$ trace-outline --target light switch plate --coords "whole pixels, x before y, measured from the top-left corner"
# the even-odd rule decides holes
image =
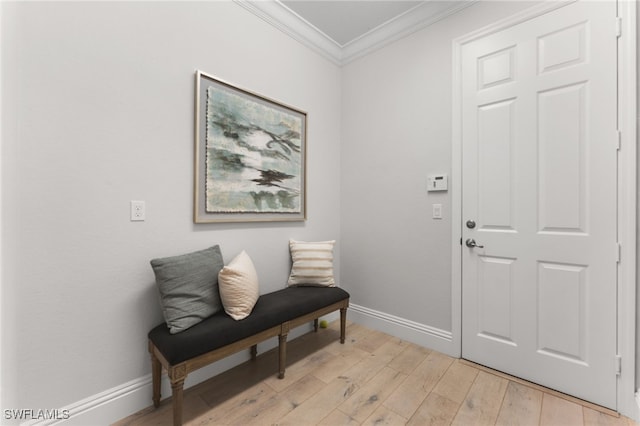
[[[442,219],[442,204],[433,204],[432,207],[432,215],[433,219]]]

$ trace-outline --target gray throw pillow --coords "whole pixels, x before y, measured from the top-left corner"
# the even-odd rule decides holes
[[[151,265],[155,274],[157,286],[159,290],[164,316],[171,335],[185,330],[206,318],[222,310],[222,306],[218,286],[218,274],[224,265],[219,245],[207,249],[177,256],[150,260]]]

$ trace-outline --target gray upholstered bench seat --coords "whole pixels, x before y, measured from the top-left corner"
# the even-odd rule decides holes
[[[349,302],[349,294],[340,287],[290,287],[260,296],[250,315],[244,319],[236,321],[223,312],[217,313],[184,331],[172,335],[165,323],[149,331],[149,349],[152,361],[153,393],[153,401],[156,408],[160,402],[160,379],[162,367],[166,368],[172,387],[174,425],[182,424],[182,396],[184,381],[188,373],[244,349],[250,348],[252,359],[257,355],[257,343],[275,336],[279,336],[279,377],[284,378],[286,363],[286,340],[289,330],[306,322],[314,321],[316,331],[319,317],[340,309],[341,332],[340,341],[344,344],[345,336],[346,312]]]

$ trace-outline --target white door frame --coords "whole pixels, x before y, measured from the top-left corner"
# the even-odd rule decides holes
[[[637,173],[636,122],[637,118],[636,93],[637,78],[636,61],[636,3],[632,0],[618,0],[618,15],[621,19],[618,47],[618,99],[620,142],[618,161],[618,241],[621,247],[618,269],[618,319],[617,323],[618,341],[618,353],[621,357],[621,367],[617,389],[617,405],[619,413],[640,421],[640,408],[636,399],[635,380],[636,342],[636,267]],[[451,192],[452,212],[452,345],[457,351],[457,357],[462,355],[462,249],[461,242],[463,220],[462,215],[462,171],[461,167],[462,153],[462,130],[461,51],[465,44],[516,25],[564,6],[570,2],[547,1],[510,17],[453,40],[453,51],[452,172]]]

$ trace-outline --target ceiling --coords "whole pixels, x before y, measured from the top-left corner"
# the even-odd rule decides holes
[[[234,1],[281,30],[339,65],[343,65],[385,45],[441,20],[473,4],[476,0],[424,0],[418,1],[388,0],[236,0]]]
[[[283,4],[333,40],[339,45],[343,46],[419,5],[425,1],[320,1],[282,0]]]

